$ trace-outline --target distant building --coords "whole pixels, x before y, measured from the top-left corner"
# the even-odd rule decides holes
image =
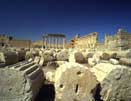
[[[72,48],[85,49],[89,49],[104,50],[110,50],[114,51],[121,50],[131,49],[131,33],[129,33],[121,29],[120,28],[116,34],[111,36],[107,35],[105,35],[105,38],[103,43],[99,42],[98,39],[98,34],[96,32],[92,33],[89,34],[81,37],[76,37],[74,38],[67,44],[68,48]]]
[[[6,36],[5,34],[0,34],[0,47],[10,47],[23,48],[30,48],[32,44],[31,40],[24,40],[14,39],[14,38],[10,36]]]
[[[81,36],[76,37],[75,35],[75,38],[70,41],[67,46],[71,48],[89,48],[94,49],[96,47],[98,40],[98,33],[94,32],[92,33],[91,33],[87,35],[80,37]]]
[[[125,50],[131,48],[131,33],[129,33],[122,29],[119,29],[117,33],[114,35],[113,36],[105,35],[105,47],[110,50]]]

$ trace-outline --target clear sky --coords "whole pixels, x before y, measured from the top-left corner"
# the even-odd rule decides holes
[[[91,32],[98,32],[99,34],[99,40],[103,39],[105,33],[114,34],[117,30],[119,28],[123,28],[127,30],[129,32],[131,32],[131,0],[0,0],[0,33],[3,34],[7,34],[20,39],[26,39],[39,40],[42,38],[42,34],[47,33],[62,33],[66,34],[67,38],[68,39],[69,39],[73,38],[76,34],[85,35]]]

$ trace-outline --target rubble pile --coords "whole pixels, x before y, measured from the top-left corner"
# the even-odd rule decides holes
[[[55,88],[55,101],[100,101],[98,100],[105,101],[130,101],[131,97],[131,84],[130,86],[131,80],[130,78],[131,74],[131,60],[129,51],[125,53],[121,51],[117,51],[112,52],[108,51],[92,51],[76,49],[30,49],[26,50],[19,50],[3,52],[2,50],[0,53],[0,71],[2,76],[0,78],[0,98],[5,99],[12,101],[8,99],[13,99],[13,101],[18,98],[25,101],[33,101],[40,90],[40,87],[45,84],[53,84]],[[1,78],[6,75],[6,79]],[[16,87],[12,87],[12,85],[16,85]],[[15,82],[19,82],[18,84]]]

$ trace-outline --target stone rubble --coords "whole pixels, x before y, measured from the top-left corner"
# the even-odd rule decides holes
[[[44,79],[42,70],[40,66],[36,64],[32,61],[33,62],[29,62],[25,61],[25,62],[18,63],[14,65],[8,66],[0,69],[0,76],[1,74],[0,79],[0,101],[34,101],[35,97],[36,97],[40,89],[44,82]]]
[[[0,78],[0,101],[7,101],[34,101],[35,98],[39,91],[41,86],[47,83],[49,84],[53,84],[55,88],[55,101],[97,101],[97,99],[105,101],[130,101],[131,97],[131,92],[130,94],[131,86],[130,87],[131,79],[130,80],[131,73],[131,64],[130,51],[95,51],[79,49],[26,49],[22,50],[12,49],[13,50],[0,51],[0,74],[2,75]],[[4,74],[7,78],[2,79]],[[14,82],[16,78],[18,85]],[[12,87],[12,85],[16,85],[16,87]],[[99,92],[96,91],[100,88]],[[8,86],[7,89],[5,86]],[[18,91],[18,93],[14,92]],[[3,90],[4,87],[6,88]]]
[[[98,82],[97,83],[96,77],[92,74],[88,68],[84,66],[77,63],[71,63],[73,64],[66,62],[68,63],[66,63],[62,65],[58,68],[57,69],[55,73],[55,83],[56,97],[55,101],[94,101],[93,94],[92,95],[92,90],[95,89],[96,86]]]

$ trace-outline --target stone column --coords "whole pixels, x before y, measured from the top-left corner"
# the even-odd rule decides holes
[[[58,39],[57,48],[60,48],[60,37],[58,35]]]
[[[43,36],[43,44],[42,48],[45,48],[45,36]]]
[[[56,48],[58,48],[58,37],[56,37]]]
[[[52,48],[52,39],[53,39],[51,35],[50,40],[50,48]]]
[[[45,48],[47,48],[47,38],[48,37],[44,36],[45,40]]]
[[[48,35],[46,38],[46,48],[48,48]]]
[[[64,36],[63,41],[63,48],[65,48],[66,41]]]
[[[48,45],[50,49],[51,47],[51,37],[49,35],[48,40]]]
[[[55,37],[52,37],[52,47],[55,48]]]

